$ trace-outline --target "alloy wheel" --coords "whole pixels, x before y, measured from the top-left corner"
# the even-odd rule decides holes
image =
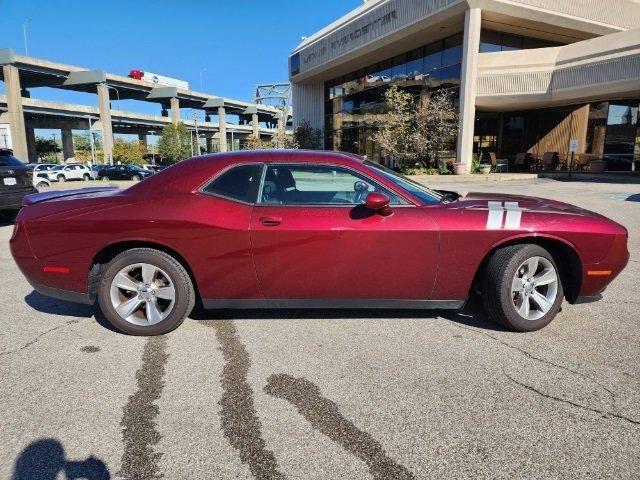
[[[147,263],[136,263],[122,268],[114,277],[111,282],[110,295],[112,306],[121,318],[130,323],[141,326],[149,326],[160,322],[168,317],[173,309],[176,297],[176,289],[168,274],[163,270],[154,265]]]
[[[556,299],[558,290],[558,275],[555,267],[549,259],[539,256],[534,256],[524,261],[517,269],[512,282],[511,291],[513,305],[517,313],[526,320],[538,320],[550,311]]]

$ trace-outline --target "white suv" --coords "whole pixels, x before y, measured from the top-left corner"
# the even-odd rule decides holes
[[[47,176],[50,181],[56,181],[63,182],[71,180],[83,180],[87,181],[92,178],[91,171],[87,166],[79,164],[66,164],[62,165],[58,165],[47,171]]]

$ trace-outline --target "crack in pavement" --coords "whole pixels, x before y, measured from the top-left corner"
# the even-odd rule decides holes
[[[547,394],[539,390],[534,387],[521,382],[512,377],[502,368],[502,373],[513,383],[519,386],[537,394],[538,395],[551,400],[562,403],[587,411],[605,416],[611,416],[628,422],[635,425],[640,425],[640,421],[612,412],[597,409],[580,404],[567,399],[562,398]]]
[[[205,326],[214,328],[225,362],[220,379],[223,390],[221,398],[218,403],[221,407],[220,415],[222,428],[225,436],[233,448],[238,451],[242,462],[247,464],[253,476],[260,479],[283,479],[287,477],[280,471],[274,453],[266,448],[266,443],[261,434],[261,424],[254,406],[254,393],[246,378],[251,364],[250,356],[245,346],[241,341],[233,320],[215,320],[203,322]]]
[[[166,351],[167,341],[166,336],[155,336],[147,338],[142,357],[142,365],[136,373],[137,385],[137,391],[131,395],[123,409],[123,415],[121,421],[124,450],[121,460],[121,467],[118,474],[127,480],[144,480],[159,479],[164,476],[159,472],[158,463],[163,453],[153,451],[153,445],[157,445],[162,437],[157,430],[155,420],[159,413],[159,407],[153,403],[160,398],[164,385],[165,366],[169,355]]]
[[[459,328],[483,335],[507,347],[520,353],[528,358],[560,369],[572,373],[597,385],[610,395],[612,405],[615,411],[617,408],[616,402],[617,398],[615,393],[596,379],[595,379],[588,375],[568,367],[553,362],[537,356],[521,348],[504,341],[497,337],[483,331],[468,327],[465,327],[458,324],[452,324]]]
[[[73,324],[79,323],[81,321],[77,319],[73,319],[66,322],[65,323],[52,328],[38,335],[33,339],[23,345],[19,348],[12,350],[8,351],[0,352],[0,356],[8,355],[12,354],[17,353],[25,349],[38,342],[40,338],[52,332]]]
[[[380,443],[368,433],[357,428],[355,424],[342,415],[337,404],[322,395],[318,386],[304,378],[296,378],[287,374],[273,374],[268,379],[264,391],[269,395],[286,400],[296,407],[297,411],[316,429],[344,448],[348,452],[365,462],[372,476],[377,480],[398,479],[407,480],[415,478],[411,472],[388,456]]]

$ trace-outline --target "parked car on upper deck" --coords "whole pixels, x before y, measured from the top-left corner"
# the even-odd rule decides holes
[[[250,151],[208,155],[184,161],[123,191],[108,187],[42,193],[26,197],[11,242],[12,255],[33,287],[45,295],[86,303],[97,301],[106,318],[117,328],[130,334],[149,335],[164,333],[178,326],[191,311],[197,294],[206,308],[462,308],[471,292],[479,289],[488,315],[501,324],[523,332],[542,328],[556,316],[565,297],[570,303],[596,300],[628,262],[627,231],[623,226],[596,213],[561,202],[531,197],[483,193],[460,194],[429,189],[379,165],[347,153],[295,151]]]

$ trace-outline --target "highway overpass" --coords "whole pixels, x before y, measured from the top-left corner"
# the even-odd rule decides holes
[[[7,96],[0,96],[0,123],[6,123],[10,126],[13,150],[17,158],[35,160],[35,128],[61,129],[65,157],[72,156],[73,150],[71,133],[72,129],[93,129],[101,129],[105,161],[111,161],[113,156],[113,133],[137,133],[141,139],[149,132],[158,130],[168,123],[184,122],[189,128],[195,129],[195,120],[180,118],[180,107],[201,110],[205,113],[205,122],[198,122],[198,130],[206,134],[208,147],[214,137],[218,139],[219,151],[228,151],[228,137],[234,135],[273,136],[279,129],[284,130],[281,110],[274,107],[220,97],[205,93],[156,84],[99,70],[93,70],[32,57],[17,55],[10,49],[0,49],[0,78],[5,84]],[[97,107],[31,99],[32,91],[41,87],[46,87],[97,94]],[[161,109],[161,115],[148,115],[111,109],[111,101],[127,99],[156,103]],[[237,116],[238,124],[227,123],[227,115]],[[217,116],[218,122],[210,122],[211,115]]]

